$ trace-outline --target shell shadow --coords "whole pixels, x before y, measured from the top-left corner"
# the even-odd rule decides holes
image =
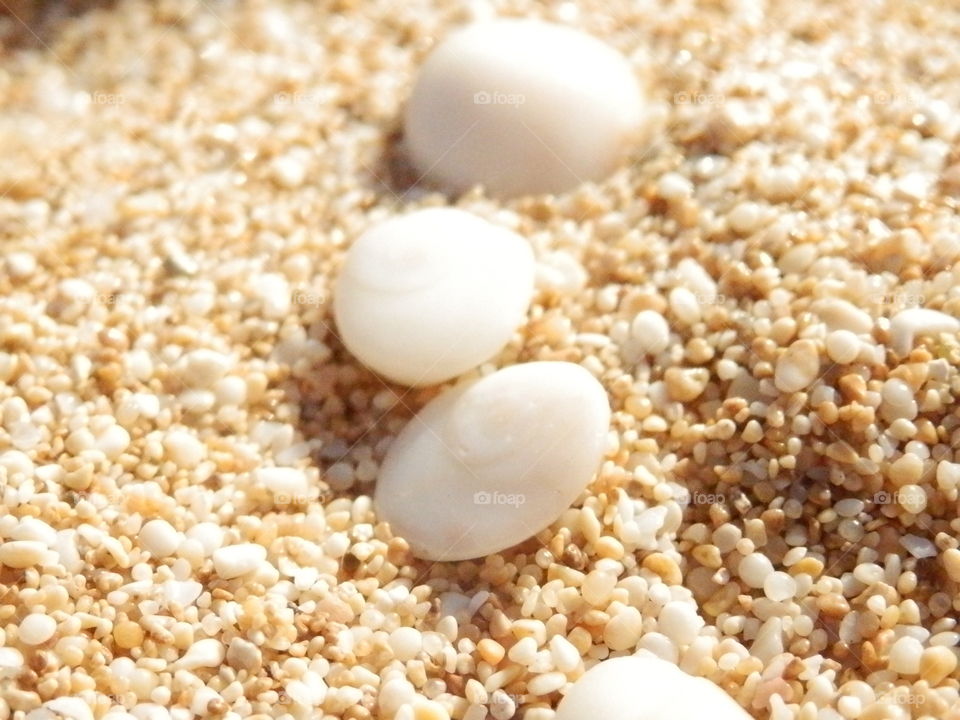
[[[15,48],[46,48],[54,35],[58,32],[63,21],[97,9],[109,9],[116,5],[116,0],[4,0],[0,5],[0,40],[6,49]]]
[[[411,202],[429,194],[440,193],[440,189],[427,181],[422,174],[414,168],[407,155],[405,147],[402,127],[398,122],[386,129],[381,151],[373,168],[370,168],[371,181],[380,194],[391,196],[399,203]]]

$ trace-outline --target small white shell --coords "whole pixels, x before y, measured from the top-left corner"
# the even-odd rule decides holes
[[[577,680],[558,706],[555,720],[594,720],[598,718],[615,718],[619,720],[701,720],[706,717],[715,720],[750,720],[750,716],[731,698],[718,687],[705,679],[688,675],[674,665],[658,658],[635,655],[610,659],[595,665]]]
[[[644,97],[630,63],[616,50],[586,33],[565,26],[527,19],[498,19],[471,24],[454,32],[434,49],[420,70],[405,113],[405,144],[414,166],[432,180],[459,193],[481,183],[491,195],[510,196],[527,193],[562,192],[584,181],[602,179],[617,166],[643,123]]]
[[[406,538],[415,555],[427,559],[458,560],[492,554],[532,536],[553,522],[576,498],[592,478],[602,458],[610,419],[609,401],[602,385],[580,365],[563,362],[533,362],[502,369],[477,381],[460,385],[435,398],[414,417],[391,445],[380,471],[375,499],[380,518],[389,522],[395,534]]]
[[[432,208],[393,218],[365,232],[352,244],[336,287],[335,314],[338,330],[346,347],[367,366],[396,382],[413,386],[443,382],[473,368],[498,353],[525,317],[533,291],[535,267],[532,249],[522,237],[464,211],[448,208]]]

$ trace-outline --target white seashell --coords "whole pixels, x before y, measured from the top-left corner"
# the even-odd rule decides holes
[[[558,706],[555,720],[594,720],[598,718],[615,718],[619,720],[701,720],[706,717],[715,720],[750,720],[750,716],[736,702],[708,680],[687,674],[671,663],[654,657],[635,655],[605,660],[594,666],[576,681]]]
[[[405,538],[416,555],[425,559],[454,560],[478,557],[505,549],[545,529],[577,498],[596,472],[603,455],[610,418],[609,400],[603,387],[583,366],[564,362],[532,362],[503,369],[476,381],[460,385],[435,398],[414,417],[391,445],[381,468],[374,500],[380,517],[390,523],[395,534]]]
[[[602,179],[616,167],[639,132],[643,121],[644,97],[629,61],[616,50],[582,31],[537,20],[503,18],[468,25],[452,33],[433,50],[420,70],[405,113],[405,143],[412,162],[426,177],[459,193],[481,183],[490,194],[500,196],[565,191],[585,181]]]
[[[533,294],[535,267],[532,249],[522,237],[464,211],[448,208],[430,208],[389,220],[361,234],[350,249],[336,287],[335,313],[338,329],[345,345],[361,362],[393,381],[413,386],[435,384],[460,375],[496,355],[523,321]]]

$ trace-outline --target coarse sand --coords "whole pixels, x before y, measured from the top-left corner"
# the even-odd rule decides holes
[[[7,3],[0,30],[0,719],[127,719],[549,720],[568,686],[600,659],[644,650],[716,683],[759,720],[958,720],[960,395],[960,220],[956,212],[960,181],[960,10],[948,2],[595,0],[573,3],[346,0],[335,2],[121,0],[115,3]],[[331,289],[346,246],[366,228],[400,212],[451,203],[528,237],[538,260],[537,293],[527,321],[501,354],[474,374],[529,360],[579,361],[605,384],[614,410],[606,457],[596,481],[550,528],[520,545],[478,561],[420,562],[373,512],[370,497],[385,447],[437,388],[410,390],[383,382],[344,351],[332,322]],[[650,92],[651,138],[610,178],[561,195],[493,201],[478,190],[451,199],[419,182],[404,162],[399,117],[419,64],[450,27],[491,14],[545,18],[589,31],[628,55]]]

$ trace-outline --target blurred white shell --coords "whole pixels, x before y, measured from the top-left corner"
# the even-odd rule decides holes
[[[610,418],[609,402],[603,386],[581,365],[564,362],[531,362],[502,369],[477,381],[452,388],[429,403],[407,425],[388,450],[378,478],[375,500],[380,519],[390,522],[393,532],[406,539],[415,555],[427,559],[455,560],[478,557],[505,549],[541,531],[567,509],[593,477],[602,459]]]
[[[533,293],[535,267],[532,249],[522,237],[464,211],[448,208],[432,208],[393,218],[362,233],[349,250],[336,287],[335,314],[338,330],[345,345],[361,362],[393,381],[413,386],[440,383],[473,368],[497,354],[524,319]]]
[[[491,195],[502,196],[565,191],[584,181],[602,179],[619,164],[643,124],[644,96],[629,61],[616,50],[588,34],[567,27],[530,19],[498,19],[470,24],[454,32],[433,50],[420,70],[405,112],[405,144],[413,165],[430,179],[458,193],[481,183]]]
[[[594,666],[577,680],[558,706],[555,720],[596,720],[601,717],[619,720],[704,720],[750,720],[750,715],[718,687],[706,679],[690,676],[669,662],[654,657],[628,656],[603,661]]]

